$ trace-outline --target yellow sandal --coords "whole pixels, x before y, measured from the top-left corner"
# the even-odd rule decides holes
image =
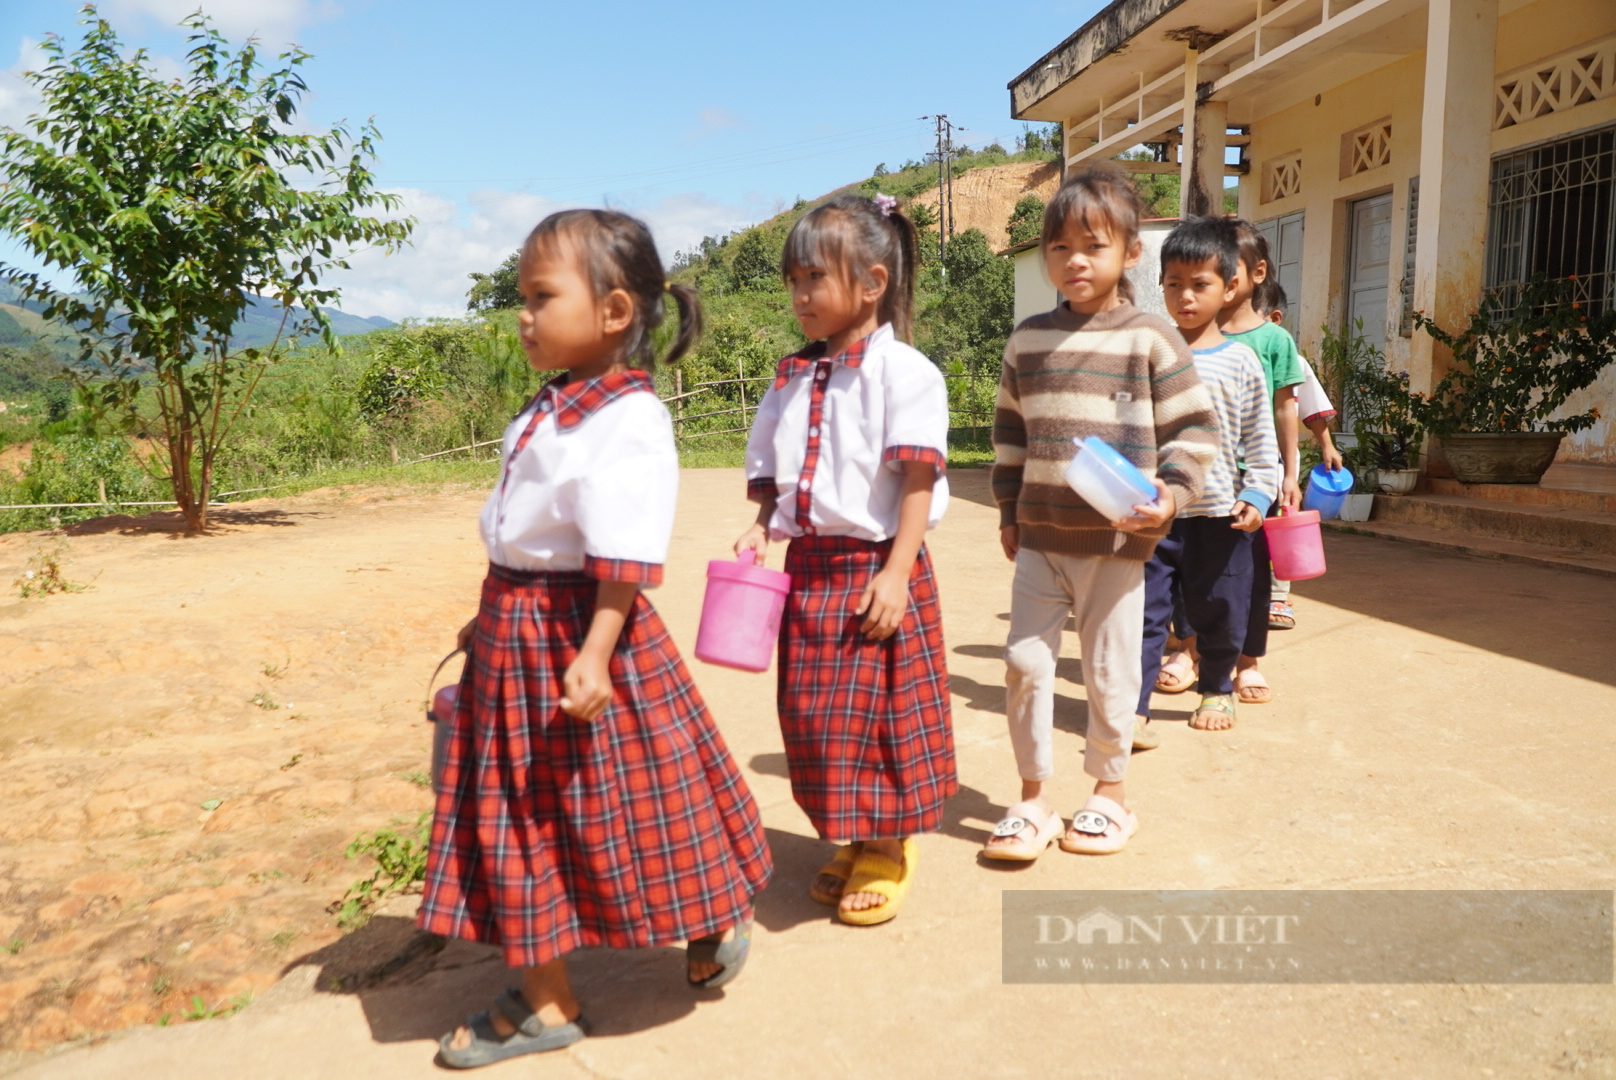
[[[832,860],[816,872],[814,881],[810,886],[809,894],[812,899],[822,904],[833,906],[837,905],[841,898],[841,893],[832,894],[819,889],[817,885],[819,876],[830,876],[840,879],[845,884],[852,873],[856,861],[862,850],[862,842],[853,842],[840,846]]]
[[[843,923],[865,926],[876,925],[893,919],[901,908],[912,883],[919,850],[912,837],[903,841],[904,860],[902,864],[888,857],[867,851],[861,852],[854,865],[853,871],[844,888],[844,894],[871,892],[887,897],[886,902],[877,907],[854,911],[838,909],[838,916]]]

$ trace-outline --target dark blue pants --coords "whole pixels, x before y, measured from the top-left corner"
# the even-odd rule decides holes
[[[1151,560],[1145,566],[1145,618],[1142,651],[1142,677],[1139,715],[1149,715],[1150,696],[1161,667],[1162,653],[1173,617],[1175,584],[1181,593],[1188,622],[1195,629],[1200,661],[1199,683],[1202,694],[1232,693],[1234,669],[1246,638],[1250,614],[1254,568],[1252,535],[1232,528],[1233,517],[1192,517],[1176,519],[1168,536],[1159,543]],[[1266,600],[1262,609],[1266,620]]]
[[[1266,655],[1269,632],[1269,610],[1272,597],[1272,584],[1270,572],[1270,555],[1266,530],[1260,528],[1251,534],[1251,558],[1253,569],[1246,632],[1241,651],[1243,655],[1260,658]]]

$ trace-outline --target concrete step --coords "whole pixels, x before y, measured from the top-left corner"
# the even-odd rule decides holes
[[[1473,538],[1483,537],[1594,555],[1616,556],[1616,513],[1575,505],[1538,504],[1435,493],[1400,496],[1376,496],[1370,524],[1395,524],[1445,530]],[[1559,492],[1563,495],[1590,494],[1578,492]],[[1477,485],[1484,487],[1507,487],[1511,485]]]
[[[1421,525],[1377,519],[1366,522],[1323,522],[1326,530],[1384,538],[1464,554],[1616,578],[1616,556],[1577,551]],[[1391,500],[1376,497],[1377,510],[1381,502]]]
[[[1431,495],[1462,497],[1485,502],[1534,506],[1600,513],[1616,513],[1616,493],[1596,490],[1580,490],[1533,485],[1469,484],[1450,479],[1430,478],[1426,481]]]

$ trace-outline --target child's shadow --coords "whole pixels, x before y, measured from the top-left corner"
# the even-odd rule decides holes
[[[972,710],[1002,714],[1006,712],[1005,688],[1001,685],[980,683],[966,676],[950,671],[950,693],[966,699],[966,705]],[[1087,705],[1085,701],[1056,694],[1054,698],[1053,723],[1056,729],[1085,737],[1087,725]]]
[[[380,915],[363,928],[292,965],[316,967],[315,991],[357,994],[374,1039],[383,1043],[436,1039],[465,1022],[468,1015],[493,1008],[498,994],[521,983],[518,973],[506,966],[498,947],[441,938],[415,930],[413,919]],[[567,955],[568,974],[593,1034],[622,1035],[657,1027],[681,1019],[714,994],[687,988],[684,948],[672,946],[642,949],[585,948]]]
[[[1081,658],[1063,656],[1056,658],[1056,677],[1083,686],[1083,675]],[[955,647],[952,651],[960,655],[1002,661],[1004,656],[1003,646],[975,645],[968,644]]]

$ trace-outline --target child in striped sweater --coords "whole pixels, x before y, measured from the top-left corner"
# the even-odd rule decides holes
[[[1008,340],[995,414],[993,489],[1000,508],[1002,548],[1016,566],[1006,655],[1009,727],[1021,780],[1021,800],[1010,807],[983,851],[989,859],[1034,861],[1057,835],[1066,851],[1097,854],[1120,851],[1139,825],[1127,806],[1123,782],[1134,737],[1144,610],[1144,567],[1179,507],[1196,502],[1217,449],[1217,419],[1182,338],[1172,325],[1133,306],[1125,271],[1140,261],[1142,202],[1128,177],[1114,166],[1101,166],[1069,177],[1045,210],[1041,246],[1047,272],[1063,299],[1053,311],[1024,320]],[[1084,770],[1097,781],[1093,793],[1065,832],[1044,791],[1053,774],[1053,704],[1056,661],[1067,616],[1076,615],[1088,703]],[[1105,439],[1154,480],[1158,498],[1124,521],[1109,521],[1064,484],[1063,470],[1075,452],[1073,439],[1092,435]]]
[[[1144,569],[1146,597],[1139,718],[1145,724],[1173,614],[1174,585],[1180,588],[1188,621],[1197,633],[1202,701],[1189,723],[1198,730],[1221,730],[1234,726],[1236,711],[1233,675],[1245,639],[1253,586],[1252,536],[1280,491],[1283,472],[1263,364],[1252,349],[1219,333],[1217,315],[1232,300],[1239,261],[1238,234],[1226,218],[1203,217],[1186,219],[1165,238],[1161,254],[1162,282],[1167,308],[1192,353],[1195,367],[1217,413],[1221,439],[1199,501],[1180,507],[1178,517]]]

